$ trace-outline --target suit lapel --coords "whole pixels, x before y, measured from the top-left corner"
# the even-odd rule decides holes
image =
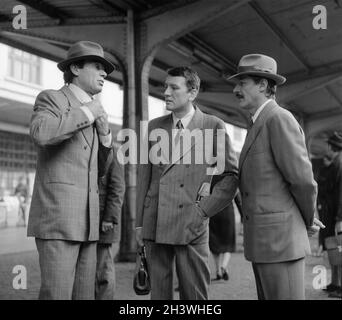
[[[261,112],[256,120],[256,121],[251,128],[246,138],[246,140],[242,149],[239,162],[239,167],[240,171],[249,151],[259,134],[263,126],[265,121],[270,113],[271,110],[276,106],[276,102],[273,100],[267,104]]]
[[[72,92],[68,86],[63,86],[61,89],[61,90],[65,95],[67,98],[69,102],[70,107],[74,108],[78,108],[83,105],[82,104],[76,97]],[[81,132],[83,136],[90,148],[92,148],[94,136],[93,130],[94,130],[93,124],[81,130]]]
[[[203,114],[197,106],[194,106],[195,110],[195,112],[186,130],[192,131],[196,129],[200,129],[200,131],[203,127]],[[190,145],[184,146],[183,147],[183,153],[181,149],[180,151],[181,151],[179,155],[178,155],[173,160],[171,155],[170,159],[170,163],[165,169],[162,174],[165,174],[172,166],[180,161],[187,153],[191,151],[194,146],[196,142],[196,139],[191,139],[191,141]],[[171,152],[169,152],[172,156],[172,131],[170,136],[169,134],[170,148]],[[171,118],[171,129],[172,127],[172,115]]]

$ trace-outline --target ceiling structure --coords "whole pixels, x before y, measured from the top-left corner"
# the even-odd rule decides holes
[[[252,0],[248,1],[220,0],[211,0],[210,3],[232,4],[227,9],[212,17],[206,22],[192,27],[158,48],[149,71],[149,93],[158,97],[163,97],[163,83],[168,67],[180,65],[190,65],[198,71],[202,81],[202,87],[198,100],[204,111],[219,116],[225,121],[242,127],[246,126],[245,113],[239,109],[236,99],[232,93],[233,83],[226,80],[226,76],[235,72],[238,62],[242,55],[250,53],[262,53],[274,57],[278,63],[279,73],[288,78],[286,84],[278,88],[277,99],[280,105],[292,112],[304,128],[308,139],[311,153],[315,156],[319,156],[324,148],[324,139],[335,130],[342,130],[342,0],[323,0],[318,3],[327,9],[327,29],[316,30],[313,26],[315,15],[312,10],[318,1],[302,0]],[[179,14],[191,6],[203,5],[203,0],[46,0],[1,0],[0,15],[0,41],[41,56],[57,61],[65,57],[66,51],[72,42],[77,40],[98,39],[108,53],[108,57],[119,67],[109,78],[120,85],[125,83],[117,48],[124,46],[122,34],[127,32],[127,11],[131,10],[140,29],[155,27],[173,28],[177,26],[177,21],[188,18]],[[12,23],[14,17],[13,8],[18,5],[24,5],[27,11],[27,30],[14,30]],[[134,32],[144,33],[141,29]]]

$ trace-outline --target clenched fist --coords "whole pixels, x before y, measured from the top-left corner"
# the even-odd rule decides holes
[[[109,130],[108,115],[105,113],[102,114],[102,115],[95,120],[95,123],[98,134],[103,136],[108,135],[110,131]]]
[[[86,106],[87,106],[92,113],[95,119],[96,119],[101,116],[105,113],[104,109],[100,101],[95,99],[91,101],[84,104]]]

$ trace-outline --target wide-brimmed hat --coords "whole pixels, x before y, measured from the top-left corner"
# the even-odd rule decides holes
[[[340,149],[342,149],[342,134],[338,132],[334,132],[329,138],[327,142],[328,142],[328,144],[332,145]]]
[[[228,77],[228,80],[245,75],[250,75],[257,76],[273,80],[278,86],[286,82],[286,78],[278,74],[277,73],[277,62],[272,58],[268,56],[261,54],[249,54],[242,57],[239,62],[237,70],[237,73],[232,76]]]
[[[110,74],[115,68],[113,64],[106,59],[105,60],[103,48],[98,44],[94,42],[86,41],[79,41],[72,45],[69,49],[67,53],[67,58],[57,64],[59,69],[64,72],[69,65],[74,62],[81,60],[85,60],[97,61],[103,64],[105,70],[107,74]]]

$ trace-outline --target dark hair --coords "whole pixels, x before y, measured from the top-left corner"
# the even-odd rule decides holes
[[[184,66],[186,67],[177,67],[167,70],[167,74],[170,76],[180,76],[185,78],[186,79],[186,83],[188,90],[196,89],[195,90],[199,91],[200,87],[200,79],[196,71],[195,71],[189,67]]]
[[[338,146],[334,144],[329,143],[330,146],[332,151],[335,152],[340,152],[342,149],[342,147]]]
[[[86,63],[86,60],[80,60],[73,62],[67,66],[63,74],[63,77],[65,84],[70,84],[75,76],[72,72],[70,68],[71,65],[73,64],[77,66],[79,68],[83,68],[85,63]]]
[[[270,79],[257,76],[253,76],[251,75],[248,77],[252,78],[255,83],[258,84],[260,83],[262,79],[263,79],[267,80],[268,86],[267,84],[266,92],[266,96],[269,98],[274,98],[276,93],[277,86],[275,81]]]

